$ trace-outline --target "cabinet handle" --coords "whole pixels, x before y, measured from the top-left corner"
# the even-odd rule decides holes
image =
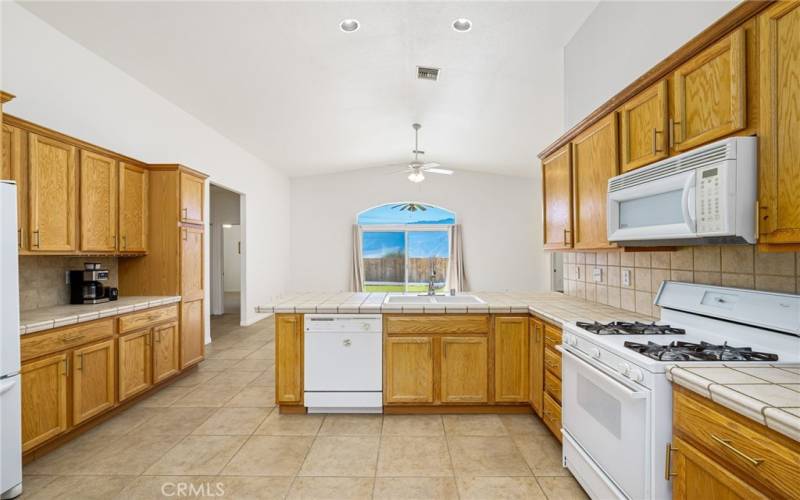
[[[155,341],[156,343],[160,343],[161,333],[162,332],[158,331],[155,336]]]
[[[76,369],[78,370],[82,370],[82,361],[83,353],[79,353],[78,356],[78,363]]]
[[[185,229],[183,229],[182,232],[182,238],[184,241],[188,240],[188,231]]]
[[[666,443],[666,454],[665,461],[664,480],[669,481],[671,477],[677,476],[676,473],[671,472],[671,456],[672,451],[679,451],[676,449],[671,447],[671,443]]]
[[[566,228],[564,228],[563,232],[563,239],[564,239],[563,243],[565,246],[569,245],[567,234],[571,234],[571,230]]]
[[[754,466],[758,466],[765,461],[763,459],[753,458],[743,452],[732,445],[730,440],[721,438],[711,433],[711,438],[729,450],[736,455],[748,462]]]
[[[126,250],[127,248],[127,237],[128,236],[124,235],[122,237],[122,246],[123,250]]]
[[[37,229],[33,231],[33,233],[35,236],[35,241],[34,246],[38,248],[39,248],[40,244],[40,231]]]
[[[652,154],[654,155],[661,151],[662,150],[658,148],[657,141],[657,135],[663,132],[659,131],[655,128],[653,128],[652,133]]]
[[[188,208],[182,208],[183,215],[183,219],[188,219]]]
[[[681,142],[676,139],[675,128],[676,125],[681,125],[681,121],[675,121],[672,117],[669,120],[669,138],[670,148],[673,148],[677,144]]]

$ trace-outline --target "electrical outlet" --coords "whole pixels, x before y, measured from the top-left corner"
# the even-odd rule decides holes
[[[69,271],[65,271],[65,281],[66,285],[70,285],[70,273]]]
[[[623,269],[622,272],[622,283],[623,287],[630,287],[631,285],[631,270],[629,269]]]
[[[594,268],[593,269],[593,281],[596,282],[601,282],[602,280],[602,268],[596,267]]]

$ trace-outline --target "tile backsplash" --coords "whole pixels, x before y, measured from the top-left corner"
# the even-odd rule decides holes
[[[69,294],[69,287],[66,283],[65,273],[69,270],[82,269],[85,262],[100,262],[102,266],[110,271],[110,278],[104,285],[112,287],[117,287],[118,258],[114,257],[68,256],[19,256],[20,310],[25,311],[45,307],[68,304],[70,299]]]
[[[800,292],[800,252],[774,253],[759,252],[751,245],[681,247],[671,252],[623,252],[618,250],[605,252],[570,252],[564,254],[564,293],[593,301],[653,316],[660,316],[660,311],[653,304],[654,297],[662,281],[667,280],[708,284],[771,291],[794,293]],[[599,281],[595,280],[595,270],[599,270]]]

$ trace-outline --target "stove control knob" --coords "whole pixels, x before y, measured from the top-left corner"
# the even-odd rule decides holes
[[[362,330],[367,331],[371,330],[370,329],[370,324],[368,323],[362,323]]]
[[[596,348],[591,348],[589,352],[591,357],[596,359],[600,358],[601,354],[601,353],[600,349],[595,347]]]
[[[578,340],[576,336],[570,335],[569,337],[568,344],[571,346],[577,346],[578,344]]]
[[[623,362],[618,365],[618,371],[622,374],[626,376],[630,376],[631,370],[631,368],[629,364]]]
[[[642,371],[637,368],[632,368],[627,375],[627,377],[633,380],[638,382],[643,380],[643,375]]]

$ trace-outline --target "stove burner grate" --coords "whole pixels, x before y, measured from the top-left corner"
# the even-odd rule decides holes
[[[671,327],[670,325],[659,325],[654,323],[630,322],[615,321],[610,323],[604,324],[595,321],[591,323],[585,322],[577,322],[577,326],[597,335],[677,335],[686,334],[684,329]]]
[[[727,344],[717,345],[701,341],[699,344],[679,341],[675,341],[667,345],[663,345],[652,342],[645,344],[625,341],[624,346],[646,356],[659,361],[778,361],[778,354],[757,352],[748,347],[734,347]]]

